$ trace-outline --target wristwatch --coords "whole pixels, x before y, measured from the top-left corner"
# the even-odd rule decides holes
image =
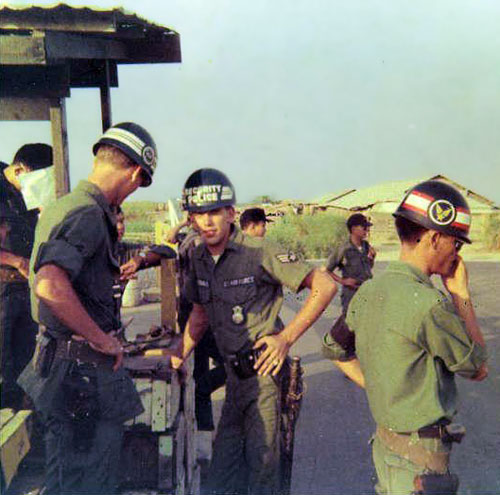
[[[147,252],[143,251],[140,251],[138,254],[138,255],[141,259],[141,266],[146,267],[147,265]]]

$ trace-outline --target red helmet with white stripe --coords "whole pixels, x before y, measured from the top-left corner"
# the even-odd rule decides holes
[[[157,149],[154,141],[151,135],[141,126],[137,124],[129,122],[125,122],[114,125],[106,130],[97,143],[93,147],[93,153],[96,154],[100,145],[105,144],[113,146],[119,149],[135,163],[141,166],[144,176],[142,187],[146,187],[151,184],[153,175],[157,164]]]
[[[413,187],[406,195],[393,215],[397,217],[402,217],[426,228],[442,232],[460,239],[467,243],[472,243],[468,237],[471,221],[470,209],[464,197],[452,186],[442,181],[430,180],[421,183]]]

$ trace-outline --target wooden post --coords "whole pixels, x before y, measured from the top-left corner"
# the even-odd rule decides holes
[[[100,85],[101,112],[102,120],[102,128],[104,133],[112,124],[111,106],[110,91],[110,75],[109,60],[104,60],[104,70],[103,79]]]
[[[69,168],[69,162],[66,117],[65,98],[56,98],[51,101],[49,112],[52,130],[53,157],[54,161],[56,185],[56,197],[60,197],[68,193],[70,189]]]
[[[161,324],[176,330],[178,332],[177,323],[177,289],[176,272],[175,268],[176,260],[172,259],[161,259],[161,283],[160,287],[161,295]]]

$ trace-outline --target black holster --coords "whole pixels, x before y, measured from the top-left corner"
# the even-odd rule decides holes
[[[412,493],[415,495],[457,495],[459,484],[458,476],[450,473],[442,474],[428,473],[430,474],[420,474],[415,477],[414,482],[415,491]]]
[[[72,363],[62,384],[64,403],[64,409],[67,417],[73,426],[73,444],[75,449],[82,452],[89,451],[95,436],[97,423],[100,416],[99,400],[97,386],[97,380],[94,373],[85,372],[88,365],[80,365],[76,363]]]
[[[346,353],[348,358],[352,358],[355,354],[355,334],[349,328],[346,323],[344,313],[337,318],[330,330],[330,334],[332,338]]]
[[[229,356],[228,360],[231,367],[234,372],[238,378],[243,379],[249,378],[256,375],[257,371],[254,367],[254,365],[258,358],[265,348],[265,346],[255,349],[249,349],[244,351],[240,351],[233,355]]]
[[[40,330],[37,336],[37,342],[35,350],[33,363],[36,373],[42,378],[48,378],[54,359],[57,345],[57,341],[46,332]]]

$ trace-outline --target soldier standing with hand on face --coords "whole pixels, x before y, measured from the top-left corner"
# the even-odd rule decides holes
[[[208,325],[212,328],[227,371],[226,397],[215,441],[213,457],[208,476],[208,494],[274,494],[280,492],[280,423],[282,366],[287,366],[287,357],[290,347],[317,319],[336,293],[336,286],[328,275],[302,262],[293,254],[260,238],[245,237],[234,224],[236,196],[232,184],[222,172],[214,169],[200,169],[191,175],[184,186],[183,203],[202,239],[202,244],[195,248],[191,259],[192,269],[186,292],[193,306],[184,334],[183,343],[178,355],[180,359],[172,358],[173,366],[179,367],[200,340]],[[301,310],[284,328],[278,317],[283,300],[283,284],[296,292],[307,286],[312,291]]]
[[[466,201],[451,185],[438,181],[428,181],[417,185],[409,191],[394,214],[397,233],[401,242],[400,261],[391,262],[383,274],[363,284],[350,303],[347,319],[348,326],[355,334],[357,354],[364,376],[369,405],[377,427],[373,443],[373,457],[378,478],[377,493],[391,495],[430,494],[456,494],[459,480],[449,473],[449,461],[452,443],[460,441],[464,433],[464,428],[451,422],[457,410],[456,374],[477,382],[487,377],[485,343],[476,318],[469,288],[466,266],[458,253],[463,243],[469,243],[470,211]],[[450,298],[433,286],[430,277],[439,274]]]
[[[35,357],[22,374],[20,381],[44,418],[46,431],[45,439],[47,456],[45,493],[51,495],[84,493],[101,494],[114,494],[117,487],[121,446],[124,422],[142,412],[141,401],[132,381],[121,365],[123,350],[114,333],[120,329],[119,305],[115,302],[113,286],[120,275],[119,266],[115,256],[115,245],[117,238],[115,208],[140,186],[146,187],[151,183],[157,160],[156,146],[148,132],[136,123],[122,123],[110,127],[94,146],[94,165],[88,181],[81,181],[73,191],[46,208],[37,227],[30,271],[33,317],[41,326]]]

